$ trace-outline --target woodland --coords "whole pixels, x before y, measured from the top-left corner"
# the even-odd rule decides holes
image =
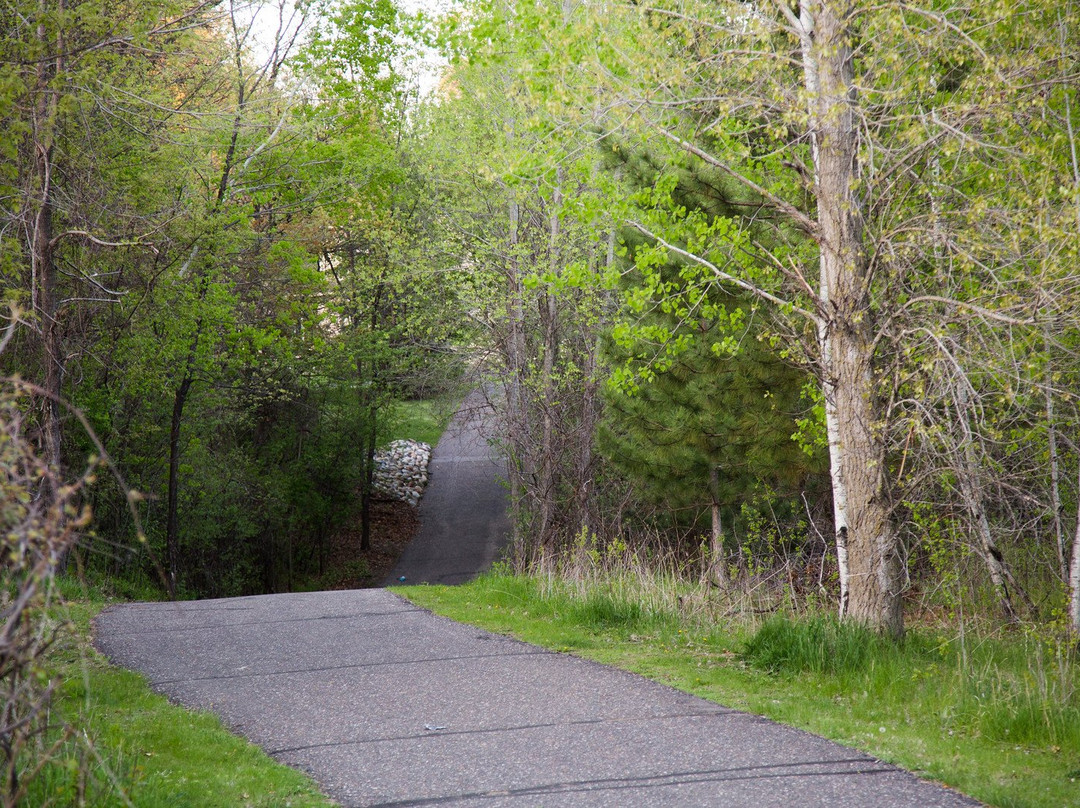
[[[494,391],[514,527],[508,562],[517,570],[550,568],[618,546],[646,559],[668,559],[718,594],[753,591],[762,604],[806,603],[897,637],[908,622],[974,616],[996,623],[1080,631],[1080,282],[1079,10],[1044,0],[957,2],[469,0],[430,8],[387,0],[4,0],[0,7],[0,261],[5,643],[57,571],[155,588],[166,598],[288,591],[325,564],[328,537],[343,523],[360,519],[367,542],[373,456],[404,402],[456,396],[479,383]]]
[[[17,793],[16,762],[53,689],[33,673],[60,631],[45,618],[56,578],[81,576],[120,594],[186,599],[290,591],[325,573],[332,535],[356,523],[361,553],[370,545],[373,454],[415,402],[454,402],[479,385],[493,393],[513,526],[506,569],[559,574],[617,557],[675,570],[713,600],[757,613],[808,610],[900,639],[908,626],[977,623],[997,631],[1035,632],[1074,654],[1080,623],[1080,11],[1072,2],[911,0],[461,0],[429,5],[392,0],[3,0],[0,4],[0,522],[3,528],[0,745],[10,794]]]

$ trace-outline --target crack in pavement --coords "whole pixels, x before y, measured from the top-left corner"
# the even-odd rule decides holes
[[[559,782],[498,791],[474,792],[434,797],[365,804],[369,808],[407,808],[411,806],[446,805],[467,800],[536,796],[671,786],[710,782],[724,782],[761,779],[888,774],[894,770],[886,764],[869,757],[825,761],[810,761],[682,772],[659,775]],[[835,770],[777,771],[783,769],[804,769],[810,767],[839,767],[845,764],[864,764],[864,768],[839,768]]]
[[[461,736],[473,736],[530,731],[537,729],[609,724],[622,724],[669,721],[693,718],[723,716],[731,714],[736,711],[721,707],[714,711],[702,711],[650,716],[618,717],[610,717],[527,724],[466,730],[428,730],[423,733],[375,738],[320,743],[266,750],[273,755],[281,755],[327,748],[339,748],[422,739],[434,739]]]
[[[211,681],[283,676],[301,673],[312,673],[343,670],[401,666],[487,659],[499,659],[513,657],[559,656],[554,652],[540,649],[536,651],[524,651],[499,654],[482,654],[400,660],[393,660],[365,663],[352,663],[340,665],[290,669],[278,671],[254,672],[250,674],[238,673],[188,677],[172,679],[153,680],[154,685],[165,685]]]
[[[418,608],[379,612],[368,612],[334,615],[322,615],[307,617],[283,618],[245,622],[235,622],[211,623],[188,627],[173,627],[135,631],[123,631],[109,630],[110,638],[162,634],[172,634],[202,631],[210,629],[308,622],[324,620],[343,620],[360,618],[392,616],[402,614],[425,614],[427,610]],[[194,611],[211,611],[209,610],[190,610]],[[186,613],[182,609],[180,613]]]

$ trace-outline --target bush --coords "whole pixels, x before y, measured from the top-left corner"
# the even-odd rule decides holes
[[[72,731],[63,728],[58,739],[49,726],[49,707],[54,687],[44,672],[44,659],[64,631],[48,617],[48,606],[54,595],[53,582],[57,568],[65,562],[81,530],[89,523],[89,509],[79,504],[80,496],[93,477],[96,460],[76,480],[65,480],[38,455],[27,435],[28,387],[17,383],[0,392],[0,614],[0,806],[17,805],[49,759],[65,754]]]

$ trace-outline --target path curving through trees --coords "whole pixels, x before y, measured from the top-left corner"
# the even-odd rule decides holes
[[[384,589],[255,596],[211,601],[124,604],[109,608],[96,620],[97,644],[115,663],[144,672],[155,689],[186,706],[213,710],[234,730],[263,747],[277,760],[308,772],[341,806],[563,807],[640,806],[881,806],[908,808],[976,806],[976,802],[861,753],[809,734],[693,697],[635,675],[530,645],[432,615]]]

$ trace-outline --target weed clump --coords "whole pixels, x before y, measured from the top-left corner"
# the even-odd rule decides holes
[[[751,666],[774,673],[805,673],[829,674],[854,673],[864,670],[875,656],[890,655],[893,642],[858,624],[842,623],[832,617],[814,616],[796,621],[783,617],[769,618],[746,643],[741,657]]]

